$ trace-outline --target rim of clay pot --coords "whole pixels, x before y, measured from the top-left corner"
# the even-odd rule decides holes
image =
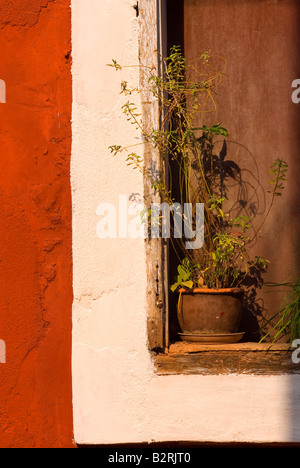
[[[183,288],[182,288],[178,291],[183,294],[206,293],[204,294],[215,294],[234,293],[239,293],[246,292],[246,288],[239,288],[235,287],[237,288],[195,288],[191,290],[190,291]]]

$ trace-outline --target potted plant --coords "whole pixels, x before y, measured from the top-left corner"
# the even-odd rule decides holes
[[[139,154],[119,145],[109,146],[114,155],[125,152],[128,165],[141,170],[146,177],[150,177],[153,190],[164,204],[171,207],[172,220],[170,241],[178,262],[177,274],[174,283],[170,286],[173,293],[178,294],[177,310],[182,339],[190,341],[219,342],[239,341],[243,334],[238,332],[241,315],[246,278],[266,270],[268,260],[257,256],[252,259],[250,247],[257,235],[252,235],[252,219],[242,214],[233,217],[228,207],[229,197],[228,185],[230,181],[240,176],[240,169],[237,163],[227,158],[226,138],[229,132],[219,123],[207,126],[203,123],[199,127],[199,115],[205,116],[216,109],[215,98],[216,88],[221,85],[225,76],[226,61],[205,51],[199,59],[199,64],[193,63],[188,65],[179,47],[174,46],[169,56],[161,59],[164,72],[162,76],[149,68],[148,88],[161,105],[161,122],[159,126],[150,130],[144,125],[135,105],[129,101],[122,108],[128,120],[139,129],[145,141],[150,142],[160,155],[160,169],[154,173],[147,168]],[[278,158],[271,168],[273,186],[269,208],[262,223],[264,223],[277,196],[281,195],[286,178],[287,164]],[[196,232],[201,223],[203,241],[197,248],[192,248],[190,233]],[[127,82],[122,82],[122,93],[130,95],[141,90],[129,89]],[[151,204],[143,214],[150,220],[153,213]],[[176,211],[175,207],[190,206],[188,213]],[[217,155],[215,149],[215,140],[222,141],[221,149]],[[123,69],[114,59],[112,65],[117,70]],[[178,219],[182,221],[182,227],[178,236]],[[203,214],[200,224],[198,212]],[[196,209],[200,206],[204,207],[203,211]],[[166,171],[170,177],[165,177]],[[163,220],[159,218],[162,227]]]
[[[279,309],[274,316],[269,319],[260,330],[265,330],[267,325],[271,325],[270,330],[263,335],[260,342],[264,341],[269,336],[271,331],[275,333],[272,340],[273,343],[288,335],[290,343],[300,338],[300,278],[291,281],[279,284],[273,283],[269,285],[271,287],[280,288],[284,295],[281,303]]]

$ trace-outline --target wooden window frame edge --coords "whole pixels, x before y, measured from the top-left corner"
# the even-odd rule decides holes
[[[193,374],[212,375],[244,374],[265,375],[300,375],[300,364],[294,363],[292,357],[293,349],[290,344],[254,343],[253,342],[232,344],[213,345],[182,342],[176,342],[162,353],[158,353],[154,358],[155,371],[157,375],[171,375],[182,374],[189,375]]]
[[[148,347],[150,351],[159,352],[169,346],[168,337],[168,276],[167,266],[168,262],[168,249],[167,244],[163,239],[145,239],[147,279],[147,292],[146,297],[148,341]],[[140,86],[142,90],[146,88],[144,85],[148,80],[145,66],[148,67],[156,67],[159,73],[160,65],[159,56],[164,53],[162,36],[163,26],[163,6],[164,0],[140,0],[139,5],[139,24],[140,38],[139,47],[140,73]],[[149,91],[142,91],[141,93],[142,115],[145,128],[150,130],[158,125],[160,121],[159,106]],[[146,167],[157,163],[159,168],[159,159],[160,155],[154,150],[151,144],[144,143],[144,160]],[[153,198],[152,188],[149,180],[145,178],[144,183],[144,194],[147,200],[150,196],[152,202],[160,203],[159,197]]]

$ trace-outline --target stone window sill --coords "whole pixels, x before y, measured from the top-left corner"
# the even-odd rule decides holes
[[[292,354],[294,350],[287,344],[255,343],[251,342],[247,343],[212,345],[183,342],[176,342],[169,347],[165,352],[155,356],[156,375],[197,374],[205,375],[238,374],[273,375],[288,374],[300,374],[300,362],[298,365],[292,361]]]

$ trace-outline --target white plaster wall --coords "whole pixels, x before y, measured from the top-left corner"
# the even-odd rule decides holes
[[[72,0],[73,38],[73,141],[71,174],[73,197],[74,304],[73,313],[73,393],[75,441],[79,444],[108,444],[153,441],[291,441],[300,440],[299,411],[299,377],[239,375],[219,376],[156,376],[146,345],[146,281],[144,241],[140,239],[99,239],[95,233],[99,218],[96,213],[99,202],[118,202],[119,194],[143,193],[143,183],[138,172],[130,171],[121,159],[113,158],[107,148],[112,144],[132,144],[138,141],[136,131],[128,125],[121,113],[120,79],[125,79],[138,84],[138,71],[130,68],[121,75],[105,65],[113,58],[124,64],[138,64],[139,27],[132,0]]]

